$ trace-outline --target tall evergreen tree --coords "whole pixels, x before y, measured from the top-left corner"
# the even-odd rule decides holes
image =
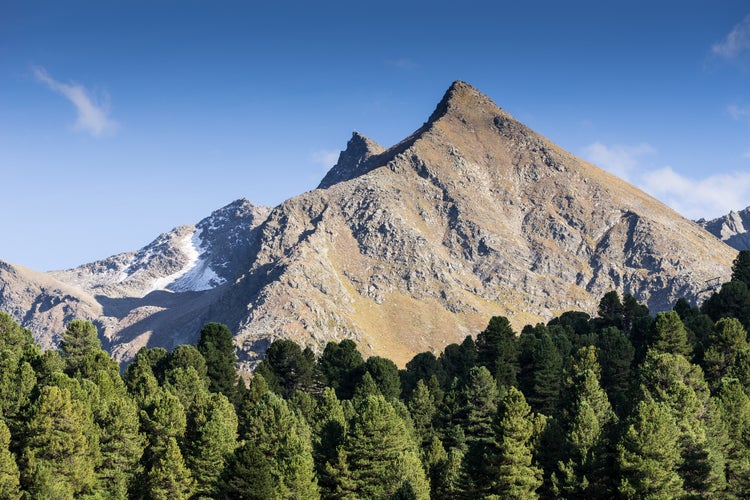
[[[0,498],[11,500],[16,500],[21,498],[20,481],[20,476],[18,467],[15,458],[9,449],[11,438],[11,434],[8,428],[2,420],[0,420]]]
[[[550,416],[556,411],[561,388],[563,361],[561,356],[551,337],[544,332],[539,338],[532,335],[522,335],[521,342],[521,352],[520,357],[522,369],[519,379],[519,386],[534,411]]]
[[[398,368],[394,362],[389,359],[377,356],[372,356],[365,361],[365,369],[372,377],[381,394],[388,400],[397,399],[401,393],[401,386]]]
[[[70,390],[53,385],[42,388],[26,428],[22,459],[23,482],[28,489],[38,493],[56,491],[77,495],[92,493],[96,485],[95,470],[97,456],[93,455],[88,436],[95,435],[88,410],[82,401],[73,398]]]
[[[188,431],[188,441],[186,446],[185,461],[195,482],[195,494],[207,498],[218,494],[218,481],[227,461],[234,451],[237,445],[237,438],[238,420],[234,407],[224,394],[215,393],[205,399],[200,401],[194,410]]]
[[[719,383],[716,396],[717,404],[721,418],[727,430],[729,439],[726,453],[727,457],[727,472],[728,493],[738,498],[750,498],[750,399],[738,379],[724,378]]]
[[[67,324],[65,332],[63,333],[59,348],[62,357],[65,361],[66,366],[65,371],[70,375],[74,375],[82,370],[86,370],[88,361],[94,356],[101,351],[101,343],[98,337],[98,333],[96,328],[91,322],[82,320],[72,320]]]
[[[534,432],[534,425],[530,407],[526,402],[522,392],[512,386],[502,401],[498,415],[496,434],[497,438],[497,455],[493,460],[495,472],[491,488],[500,498],[528,499],[537,498],[536,490],[542,485],[542,471],[533,464],[533,451],[531,443]]]
[[[314,469],[310,428],[305,421],[292,411],[284,400],[275,394],[267,392],[244,418],[247,419],[244,443],[235,452],[235,456],[228,466],[226,482],[229,486],[224,493],[230,497],[246,498],[240,488],[255,488],[254,484],[250,484],[238,475],[248,470],[250,465],[257,466],[260,470],[252,477],[257,484],[264,487],[271,483],[273,487],[270,498],[297,498],[314,499],[319,497],[319,489],[314,473]]]
[[[382,395],[364,397],[359,401],[356,415],[349,425],[349,429],[340,450],[339,459],[336,464],[332,464],[331,472],[337,483],[339,497],[354,498],[387,498],[395,494],[407,481],[418,499],[429,499],[429,485],[418,456],[417,448],[404,423],[391,404],[387,402]]]
[[[318,368],[327,386],[335,389],[338,399],[351,399],[362,374],[360,370],[364,361],[355,344],[352,340],[346,339],[339,343],[329,342],[326,346],[318,362]]]
[[[733,261],[731,277],[732,281],[739,281],[750,287],[750,251],[746,250],[741,250]]]
[[[518,351],[515,333],[506,317],[496,316],[491,319],[486,329],[477,335],[476,346],[479,363],[487,368],[502,386],[507,387],[517,384],[518,360]]]
[[[197,348],[203,356],[205,360],[210,391],[222,393],[234,403],[237,398],[237,388],[239,381],[236,371],[237,356],[232,334],[228,327],[219,323],[208,323],[202,328]]]
[[[750,349],[750,344],[747,339],[747,333],[737,318],[722,318],[716,323],[714,332],[709,337],[703,357],[702,365],[708,379],[713,387],[716,387],[724,376],[735,377],[741,379],[745,378],[742,372],[744,367],[741,362],[743,353]]]
[[[680,448],[678,444],[680,432],[669,409],[663,404],[649,399],[639,403],[629,421],[617,448],[620,476],[619,491],[623,497],[635,499],[648,498],[679,498],[685,493],[681,478],[677,471],[681,463]]]
[[[148,498],[155,500],[187,500],[192,494],[194,483],[190,473],[185,464],[182,454],[175,438],[169,436],[164,448],[154,459],[154,463],[147,476]]]
[[[648,348],[661,352],[675,354],[680,354],[687,357],[691,352],[691,348],[688,343],[687,332],[682,321],[677,313],[673,311],[657,313],[648,344]]]

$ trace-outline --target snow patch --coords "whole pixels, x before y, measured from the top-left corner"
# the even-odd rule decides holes
[[[202,291],[211,289],[224,283],[225,279],[220,277],[211,269],[208,261],[205,257],[204,243],[200,237],[200,232],[196,229],[191,236],[187,236],[179,242],[179,248],[188,259],[180,271],[154,281],[151,289],[167,289],[175,292]]]

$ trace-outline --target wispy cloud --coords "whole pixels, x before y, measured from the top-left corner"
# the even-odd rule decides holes
[[[392,60],[387,60],[386,63],[388,65],[397,68],[401,70],[411,70],[415,69],[420,66],[412,60],[408,58],[399,58]]]
[[[628,146],[618,145],[608,146],[599,142],[596,142],[584,148],[584,158],[625,180],[630,180],[634,172],[638,169],[641,156],[655,153],[655,149],[645,142],[634,146]]]
[[[745,119],[750,118],[750,107],[744,107],[734,104],[730,104],[732,105],[727,106],[727,111],[732,118],[736,120],[741,120]]]
[[[340,153],[339,151],[325,150],[319,150],[312,153],[311,158],[312,162],[323,167],[326,171],[335,165],[338,159]]]
[[[37,80],[53,91],[65,97],[75,106],[77,114],[75,128],[87,132],[93,136],[98,137],[112,133],[117,129],[118,125],[109,115],[109,103],[106,95],[99,99],[93,98],[84,86],[73,83],[62,83],[51,77],[43,67],[33,67],[33,73]]]
[[[745,208],[750,202],[750,172],[736,172],[710,175],[703,178],[690,178],[676,171],[670,166],[654,169],[649,169],[643,166],[640,160],[641,155],[656,153],[656,149],[645,143],[634,146],[608,146],[598,142],[585,147],[583,155],[589,161],[637,186],[685,216],[692,219],[717,217],[730,211]]]
[[[732,61],[737,61],[750,54],[750,14],[741,21],[741,22],[734,26],[727,36],[721,41],[713,44],[711,48],[712,53],[724,59]]]

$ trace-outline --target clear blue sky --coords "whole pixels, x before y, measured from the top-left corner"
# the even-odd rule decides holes
[[[746,1],[599,1],[329,2],[292,1],[262,2],[180,1],[6,1],[0,4],[0,259],[43,270],[70,267],[142,246],[173,226],[195,223],[215,209],[243,196],[256,204],[272,205],[315,187],[355,129],[387,147],[409,134],[425,121],[451,82],[458,79],[471,83],[520,120],[568,150],[622,176],[691,217],[711,217],[750,205],[750,4]]]

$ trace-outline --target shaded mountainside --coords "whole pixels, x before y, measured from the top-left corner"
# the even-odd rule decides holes
[[[601,296],[611,289],[631,294],[655,311],[667,309],[680,296],[699,301],[707,279],[728,279],[735,251],[696,225],[638,189],[563,150],[521,124],[470,85],[458,81],[451,86],[428,121],[412,135],[387,150],[356,132],[318,189],[290,199],[268,212],[238,201],[248,212],[234,220],[235,233],[211,232],[212,222],[175,229],[138,253],[124,254],[80,268],[44,276],[80,290],[91,310],[80,309],[84,317],[96,320],[116,358],[127,361],[142,345],[170,346],[196,338],[201,322],[225,322],[235,334],[243,362],[249,366],[274,339],[284,337],[318,348],[328,341],[355,338],[365,355],[379,354],[403,364],[417,352],[440,349],[482,329],[492,315],[507,315],[517,328],[571,309],[593,312]],[[4,300],[2,308],[24,311]],[[3,280],[2,289],[15,286]]]
[[[733,211],[726,215],[709,221],[701,219],[696,222],[727,244],[738,250],[750,250],[750,207],[738,212]]]

